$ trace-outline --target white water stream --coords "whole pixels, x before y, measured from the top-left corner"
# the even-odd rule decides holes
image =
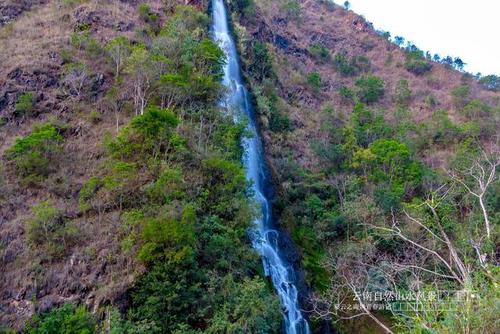
[[[253,246],[258,252],[262,259],[266,276],[270,277],[280,299],[283,309],[285,334],[309,334],[310,330],[307,322],[302,315],[298,300],[298,292],[295,282],[295,275],[293,267],[280,254],[278,242],[279,232],[272,228],[271,210],[265,189],[267,182],[267,176],[261,143],[254,118],[253,111],[249,95],[243,83],[236,46],[229,29],[226,7],[223,0],[213,0],[212,7],[212,27],[213,37],[226,53],[227,62],[224,68],[223,84],[229,89],[224,101],[225,106],[235,112],[235,120],[248,119],[248,130],[253,136],[244,139],[243,144],[245,150],[244,163],[247,179],[251,181],[256,202],[261,205],[262,216],[255,221],[255,226],[251,232]]]

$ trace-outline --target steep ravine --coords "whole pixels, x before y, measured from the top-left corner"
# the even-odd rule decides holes
[[[309,326],[302,313],[299,301],[299,291],[297,287],[298,277],[295,266],[289,260],[289,249],[291,245],[289,240],[281,235],[280,231],[275,228],[269,196],[272,192],[270,190],[269,173],[264,158],[262,146],[249,94],[245,87],[240,70],[236,46],[229,29],[226,9],[223,0],[215,0],[212,4],[213,34],[214,38],[225,51],[227,56],[227,62],[224,68],[224,77],[223,81],[228,90],[224,103],[228,109],[234,111],[234,117],[236,121],[248,120],[247,130],[252,136],[244,139],[243,144],[245,151],[244,163],[247,179],[251,182],[255,200],[260,205],[263,215],[255,220],[255,228],[251,232],[252,244],[261,256],[266,276],[270,277],[280,299],[283,308],[284,322],[284,329],[287,334],[310,334]]]

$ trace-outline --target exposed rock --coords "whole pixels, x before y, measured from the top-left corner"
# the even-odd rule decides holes
[[[24,12],[31,9],[33,6],[47,3],[49,0],[0,0],[0,26],[1,26],[15,19],[19,16]]]

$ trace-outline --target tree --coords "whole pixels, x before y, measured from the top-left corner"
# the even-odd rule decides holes
[[[69,333],[92,334],[97,332],[97,323],[90,313],[86,310],[84,306],[76,307],[70,304],[66,304],[61,307],[53,310],[46,314],[35,316],[26,329],[26,333],[31,334],[46,334]]]
[[[394,99],[398,106],[404,107],[408,107],[409,104],[411,99],[411,90],[409,89],[409,85],[407,80],[402,79],[397,82],[395,89],[394,95]]]
[[[349,1],[345,1],[344,4],[343,3],[345,9],[348,10],[350,9],[351,5]]]
[[[319,92],[319,91],[321,87],[321,77],[319,73],[317,72],[312,72],[308,74],[307,81],[310,86],[315,92]]]
[[[483,216],[485,228],[486,237],[491,240],[491,223],[490,218],[485,200],[485,197],[493,183],[497,181],[497,168],[500,164],[500,154],[497,148],[495,148],[490,152],[482,151],[480,156],[473,158],[469,167],[463,170],[454,170],[449,172],[450,177],[455,181],[462,185],[466,189],[468,193],[472,195],[478,199]]]
[[[32,113],[34,109],[35,99],[33,92],[25,92],[18,97],[15,107],[15,114],[20,116],[21,115],[28,115]]]
[[[28,183],[33,182],[37,183],[54,171],[55,163],[58,155],[62,149],[62,137],[54,126],[50,124],[39,124],[34,126],[32,132],[24,138],[18,138],[10,148],[6,152],[6,157],[8,161],[13,161],[17,175]]]
[[[427,61],[423,56],[423,52],[417,49],[412,49],[406,53],[405,68],[409,71],[417,75],[421,75],[431,70],[433,65]]]
[[[89,82],[90,72],[85,64],[81,63],[72,63],[65,66],[64,70],[65,74],[62,82],[64,86],[68,89],[68,93],[75,96],[80,97],[84,93],[87,88]]]
[[[385,83],[381,78],[375,76],[369,75],[367,76],[363,76],[356,81],[355,84],[358,88],[357,94],[359,99],[363,102],[368,103],[372,103],[376,102],[383,96],[385,91],[384,87]]]
[[[457,57],[454,60],[454,64],[455,68],[459,70],[460,71],[462,71],[464,67],[467,64],[463,62],[461,58]]]
[[[143,114],[146,107],[151,96],[155,90],[157,81],[161,74],[155,69],[152,57],[144,47],[138,46],[133,48],[131,54],[126,60],[125,71],[130,76],[130,80],[132,83],[133,96],[136,114]]]
[[[115,79],[118,78],[123,67],[126,59],[130,54],[130,50],[131,48],[129,40],[125,37],[119,36],[110,41],[107,46],[106,50],[113,61],[115,65]]]
[[[28,243],[31,248],[37,250],[44,250],[53,256],[59,256],[63,254],[74,241],[76,233],[77,232],[71,224],[66,223],[61,213],[50,201],[44,201],[39,203],[32,208],[32,213],[33,217],[26,222],[26,228]]]
[[[394,41],[397,46],[401,47],[405,42],[405,38],[401,36],[395,36]]]
[[[500,76],[492,75],[488,75],[479,79],[479,82],[489,90],[494,91],[500,91]]]

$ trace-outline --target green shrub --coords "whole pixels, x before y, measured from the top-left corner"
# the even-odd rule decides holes
[[[330,54],[329,50],[322,45],[318,43],[314,43],[316,44],[311,45],[309,49],[309,52],[316,60],[324,63],[330,60]]]
[[[301,9],[300,4],[297,0],[286,0],[285,4],[283,5],[283,9],[288,17],[293,19],[297,19],[300,18],[301,13]]]
[[[147,23],[156,23],[158,20],[158,16],[154,13],[153,12],[148,4],[144,3],[143,3],[138,6],[138,12],[140,19]]]
[[[421,75],[428,72],[432,69],[432,64],[427,61],[423,56],[423,52],[418,50],[408,51],[406,55],[405,67],[408,71],[413,73],[417,75]]]
[[[80,190],[79,195],[79,207],[81,211],[86,211],[92,208],[91,201],[97,191],[102,185],[102,179],[98,177],[93,176],[84,184]]]
[[[32,113],[34,109],[35,102],[35,98],[33,92],[25,92],[18,97],[15,107],[15,112],[16,116],[19,116],[28,115]]]
[[[492,108],[482,101],[478,99],[475,99],[466,104],[463,109],[463,113],[470,119],[478,119],[480,118],[489,116],[492,112]]]
[[[277,112],[272,112],[271,116],[269,120],[269,128],[271,131],[278,132],[285,132],[291,130],[292,126],[290,120],[287,115],[276,111]]]
[[[482,77],[479,81],[479,83],[483,85],[486,89],[497,92],[500,91],[500,76],[492,75],[488,75],[484,77]]]
[[[170,263],[181,263],[188,259],[193,255],[193,251],[195,239],[194,222],[195,224],[195,213],[193,207],[188,206],[184,208],[181,219],[177,220],[172,218],[150,218],[144,224],[142,234],[143,244],[138,254],[139,259],[147,264],[152,264],[166,261]]]
[[[96,111],[91,111],[89,114],[89,119],[91,123],[95,124],[99,123],[102,119],[102,118],[101,114]]]
[[[66,304],[61,307],[53,310],[46,314],[33,316],[33,318],[26,328],[26,333],[31,334],[61,334],[59,333],[90,334],[97,333],[97,323],[90,313],[86,310],[84,306],[76,307],[70,304]]]
[[[255,13],[255,5],[254,0],[236,0],[230,2],[235,6],[235,10],[243,17],[246,19],[248,19],[252,20]]]
[[[469,103],[470,99],[469,100],[470,92],[470,87],[467,85],[462,85],[454,88],[451,93],[454,106],[459,109],[462,109]]]
[[[397,82],[395,89],[394,96],[394,100],[398,106],[404,107],[408,106],[411,100],[411,91],[409,88],[408,81],[403,79]]]
[[[62,149],[62,137],[54,126],[48,123],[34,126],[32,133],[23,138],[18,138],[12,146],[6,153],[6,158],[14,163],[16,174],[24,181],[31,183],[36,183],[42,180],[55,170],[56,165],[54,162]]]
[[[309,85],[315,92],[319,92],[319,91],[321,87],[322,80],[320,74],[317,72],[310,72],[307,77],[307,81]]]
[[[356,81],[355,84],[358,89],[357,94],[358,98],[363,102],[368,103],[373,103],[378,101],[383,96],[385,91],[384,87],[385,83],[381,78],[374,76],[363,76]]]
[[[64,254],[75,240],[77,232],[74,226],[67,224],[58,209],[49,201],[45,201],[38,204],[33,207],[32,212],[33,217],[26,222],[26,230],[28,243],[32,248],[46,250],[51,256],[60,256]]]
[[[262,81],[266,78],[269,78],[273,76],[273,69],[272,60],[269,54],[268,48],[265,43],[264,43],[257,40],[252,43],[251,63],[249,65],[249,70],[253,78],[258,81]]]
[[[346,53],[340,52],[335,55],[333,59],[333,66],[335,70],[345,77],[358,75],[360,73],[369,71],[371,66],[370,62],[368,58],[364,56],[355,56],[349,59]]]
[[[341,86],[338,91],[340,95],[344,100],[349,101],[353,101],[356,94],[355,93],[352,89],[346,86]]]

